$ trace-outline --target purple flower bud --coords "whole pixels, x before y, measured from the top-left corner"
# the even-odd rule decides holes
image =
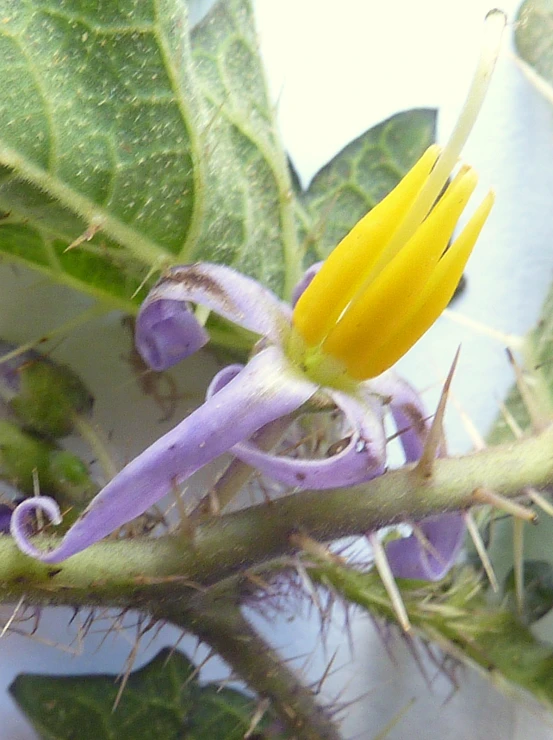
[[[442,579],[454,564],[463,545],[465,533],[465,527],[463,515],[454,512],[430,517],[416,524],[420,533],[414,532],[411,536],[389,542],[386,546],[386,554],[392,571],[396,577],[435,581]],[[367,384],[385,398],[390,407],[403,449],[407,463],[416,462],[422,454],[431,423],[431,418],[427,414],[419,394],[405,381],[392,371],[389,371]]]
[[[198,263],[171,268],[154,287],[142,305],[136,321],[136,345],[140,354],[152,369],[159,371],[166,369],[199,349],[208,341],[208,335],[188,307],[188,303],[199,303],[244,328],[268,338],[278,344],[289,330],[291,309],[259,283],[225,266],[206,263]]]

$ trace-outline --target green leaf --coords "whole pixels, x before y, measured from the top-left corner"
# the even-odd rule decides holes
[[[301,255],[298,247],[291,182],[287,159],[279,141],[272,107],[267,97],[250,2],[243,0],[227,0],[217,4],[214,9],[192,33],[192,46],[199,88],[207,107],[207,124],[204,132],[206,148],[210,153],[206,174],[207,188],[210,194],[206,215],[208,227],[199,238],[199,249],[204,259],[231,264],[246,274],[253,275],[281,296],[288,297],[301,274]]]
[[[177,80],[189,61],[186,52],[186,26],[180,2],[161,2],[87,3],[76,0],[14,3],[1,0],[0,57],[4,91],[0,102],[0,161],[4,165],[0,205],[9,216],[0,224],[0,250],[46,269],[60,280],[67,273],[88,285],[90,271],[99,289],[114,285],[113,265],[133,274],[137,259],[148,266],[169,260],[190,237],[196,210],[200,207],[196,171],[199,154],[189,118],[195,114],[185,106]],[[63,250],[91,227],[102,230],[83,261],[83,256],[62,258]]]
[[[236,690],[228,688],[222,688],[214,684],[209,684],[200,690],[194,712],[191,718],[189,736],[190,740],[213,740],[213,738],[224,738],[224,740],[243,740],[244,736],[250,725],[255,706],[251,698]],[[270,722],[266,719],[257,726],[254,737],[259,740],[270,737],[277,737],[273,734],[265,734],[264,730]]]
[[[203,739],[240,740],[248,729],[255,709],[255,701],[238,691],[211,684],[201,687],[198,682],[195,667],[182,653],[165,648],[148,664],[130,675],[116,709],[113,706],[120,688],[114,675],[69,676],[62,677],[22,674],[15,679],[9,690],[42,737],[51,740],[120,740],[160,740]],[[267,719],[258,725],[256,738],[262,739],[270,736],[262,733],[271,719]]]
[[[299,271],[292,207],[285,196],[289,188],[286,160],[274,133],[272,112],[266,98],[249,1],[233,0],[219,4],[194,32],[193,55],[183,0],[125,0],[121,2],[69,0],[0,1],[0,70],[2,77],[0,111],[0,254],[42,271],[55,278],[132,312],[140,298],[133,295],[145,277],[169,264],[206,258],[236,266],[283,294],[295,280]],[[65,249],[77,240],[78,246],[66,253]]]
[[[531,66],[549,85],[553,85],[553,40],[551,29],[553,22],[553,0],[527,0],[521,5],[515,25],[515,40],[516,48],[522,60]],[[547,94],[550,100],[552,91]],[[545,91],[546,87],[541,87]]]
[[[170,654],[167,649],[162,651],[147,665],[131,674],[116,710],[112,712],[119,688],[115,675],[107,675],[55,677],[44,675],[19,675],[8,689],[43,738],[62,740],[78,737],[82,740],[110,740],[123,737],[131,739],[181,738],[186,719],[193,707],[193,683],[194,667],[185,656],[177,652],[168,660]]]
[[[435,139],[436,111],[423,109],[400,113],[377,125],[349,144],[316,174],[308,189],[299,195],[300,202],[308,217],[303,220],[302,234],[309,264],[325,258],[328,254],[362,217],[389,193]]]

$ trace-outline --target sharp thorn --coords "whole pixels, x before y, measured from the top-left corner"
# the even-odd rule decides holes
[[[503,511],[519,519],[535,524],[539,521],[536,513],[527,507],[521,505],[494,492],[484,488],[477,488],[472,495],[474,502],[480,504],[486,504]]]
[[[466,512],[464,517],[468,532],[472,540],[483,567],[492,588],[494,592],[498,593],[499,587],[498,582],[491,562],[487,552],[479,530],[470,512]]]
[[[428,539],[420,527],[415,523],[410,523],[412,527],[413,532],[425,550],[434,558],[439,562],[445,563],[443,556],[441,554]]]
[[[387,593],[389,597],[394,611],[401,627],[408,634],[411,630],[411,626],[406,609],[394,576],[392,572],[383,546],[375,533],[369,533],[368,538],[373,550],[374,560],[375,565]]]
[[[131,297],[131,300],[135,298],[140,292],[153,275],[160,269],[156,266],[152,266],[147,272],[143,279],[133,293]]]
[[[450,390],[450,398],[461,418],[462,423],[470,439],[475,450],[482,450],[486,448],[485,440],[478,430],[468,414],[462,406],[460,402]]]
[[[523,616],[524,606],[524,570],[523,566],[524,562],[524,521],[513,517],[513,550],[514,572],[515,596],[517,612],[519,616]]]
[[[329,550],[328,548],[305,534],[299,533],[295,533],[290,536],[289,540],[292,545],[300,549],[307,554],[325,562],[341,565],[345,565],[347,560]]]
[[[469,328],[481,335],[490,337],[502,344],[517,350],[522,348],[524,340],[522,336],[505,333],[495,329],[475,320],[465,316],[457,311],[447,308],[442,315],[456,323]]]
[[[101,230],[103,225],[102,221],[95,219],[85,231],[85,232],[78,237],[70,244],[65,248],[64,253],[71,251],[85,242],[91,241],[94,236]]]
[[[549,516],[553,517],[553,505],[541,494],[533,489],[527,489],[527,494],[531,501]]]
[[[502,400],[499,404],[501,413],[505,422],[511,431],[515,439],[520,439],[523,435],[523,431],[505,403]]]
[[[430,428],[424,447],[422,454],[414,470],[420,476],[427,479],[431,477],[435,460],[440,449],[444,444],[443,421],[449,391],[457,364],[460,352],[460,346],[457,350],[443,388],[435,415]]]

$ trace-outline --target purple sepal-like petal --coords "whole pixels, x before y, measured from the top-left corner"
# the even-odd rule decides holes
[[[147,311],[141,311],[136,323],[135,338],[136,348],[149,367],[156,371],[161,371],[168,368],[197,351],[209,341],[209,335],[196,318],[185,302],[159,299],[150,304]]]
[[[26,514],[38,500],[38,508],[45,508],[50,499],[32,498],[15,509],[11,523],[12,536],[24,552],[45,562],[59,562],[83,550],[141,514],[162,498],[174,485],[178,485],[204,465],[228,450],[239,441],[248,438],[266,424],[297,409],[316,392],[318,386],[289,371],[289,363],[278,347],[269,347],[254,357],[234,379],[172,430],[158,440],[130,463],[99,493],[67,533],[58,547],[50,552],[40,552],[28,540],[25,527]],[[51,502],[46,512],[49,517],[55,518],[57,510]]]
[[[305,489],[323,489],[352,486],[372,479],[383,473],[385,468],[385,451],[386,441],[382,418],[378,407],[373,403],[368,403],[343,392],[326,389],[335,403],[346,415],[352,430],[348,441],[340,452],[327,458],[308,460],[276,455],[261,450],[253,444],[246,442],[235,445],[232,449],[233,455],[261,471],[267,476],[287,485]]]
[[[199,340],[198,324],[195,328],[182,308],[189,302],[203,305],[248,330],[269,338],[274,344],[280,344],[290,327],[291,309],[271,292],[256,281],[241,274],[228,267],[207,263],[197,263],[171,268],[154,287],[142,305],[136,321],[137,347],[146,362],[150,363],[152,358],[157,364],[156,369],[165,369],[193,351],[186,348]],[[151,335],[160,329],[164,335],[160,341]],[[159,320],[159,313],[169,318]],[[183,332],[182,337],[178,337],[179,331]],[[157,307],[161,301],[164,307]]]
[[[428,541],[430,547],[420,540],[414,533],[409,537],[389,542],[386,547],[386,553],[391,569],[396,577],[403,578],[437,581],[443,578],[454,564],[464,543],[465,533],[465,525],[463,515],[459,513],[448,513],[430,517],[417,524]]]
[[[321,268],[324,262],[320,260],[320,262],[315,263],[308,268],[300,280],[295,286],[292,292],[292,306],[295,306],[301,295],[305,291]]]
[[[367,388],[380,396],[385,404],[389,405],[404,453],[407,463],[415,462],[421,457],[426,437],[430,428],[432,417],[428,415],[417,391],[408,383],[393,371],[388,371],[365,384]]]
[[[464,542],[465,528],[463,515],[455,513],[448,513],[431,517],[419,523],[419,527],[431,545],[430,549],[414,534],[408,537],[390,542],[386,547],[386,552],[392,572],[397,577],[436,581],[444,577],[453,565]],[[393,371],[389,371],[365,384],[373,391],[379,394],[389,404],[404,452],[407,464],[420,460],[432,419],[426,412],[420,396],[415,389]]]

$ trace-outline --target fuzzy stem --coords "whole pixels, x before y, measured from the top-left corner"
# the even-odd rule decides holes
[[[257,632],[245,618],[238,607],[227,598],[223,602],[201,594],[197,594],[190,599],[185,608],[179,607],[168,610],[162,608],[158,616],[188,630],[199,637],[219,654],[243,680],[261,696],[270,699],[272,707],[284,725],[297,740],[340,740],[340,735],[335,725],[315,701],[313,693],[301,683],[296,675]]]
[[[427,479],[419,475],[411,465],[354,488],[300,493],[277,501],[207,520],[196,527],[192,541],[181,535],[101,542],[53,567],[23,555],[9,537],[0,537],[0,601],[13,602],[24,597],[26,604],[116,607],[136,609],[185,627],[211,645],[252,688],[272,700],[274,708],[298,740],[339,739],[338,731],[315,702],[313,696],[245,620],[238,607],[240,584],[248,568],[297,551],[297,532],[317,540],[330,540],[375,530],[382,526],[407,519],[417,519],[439,511],[469,509],[474,503],[474,491],[484,486],[506,497],[515,498],[530,487],[537,490],[553,485],[553,426],[535,436],[458,458],[436,460]],[[236,583],[232,590],[210,587],[235,573]],[[52,538],[40,537],[41,542],[51,544]],[[463,647],[470,656],[471,642]],[[432,637],[431,624],[425,634]]]
[[[36,602],[82,605],[115,603],[148,610],[158,596],[156,586],[170,585],[168,600],[176,600],[190,585],[205,586],[264,562],[297,551],[293,536],[299,532],[318,541],[331,541],[341,537],[362,534],[399,521],[416,520],[442,511],[468,509],[474,504],[473,491],[483,485],[506,497],[515,498],[529,487],[539,490],[553,485],[553,431],[553,426],[536,436],[474,453],[463,457],[436,460],[431,477],[423,480],[410,466],[386,474],[365,484],[347,489],[305,492],[205,521],[195,528],[193,541],[174,535],[157,538],[140,538],[123,541],[102,541],[53,568],[20,554],[10,537],[0,537],[0,599],[13,600],[24,594]],[[52,538],[35,538],[40,542],[52,543]]]

